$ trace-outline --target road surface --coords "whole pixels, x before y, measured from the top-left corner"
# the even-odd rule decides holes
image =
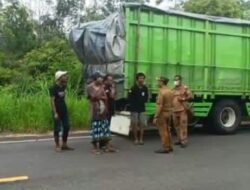
[[[237,135],[229,136],[219,136],[200,133],[193,134],[190,138],[189,148],[183,149],[176,147],[174,153],[160,155],[154,154],[154,150],[158,149],[160,145],[159,139],[157,134],[151,134],[146,137],[144,146],[134,146],[129,139],[121,137],[114,137],[114,144],[120,147],[120,152],[115,154],[105,154],[97,156],[90,153],[90,139],[74,139],[69,142],[76,150],[72,152],[55,153],[53,150],[52,142],[34,142],[7,144],[0,144],[0,178],[16,176],[28,176],[30,180],[14,183],[0,184],[0,190],[105,190],[196,190],[250,190],[250,129],[243,129]]]

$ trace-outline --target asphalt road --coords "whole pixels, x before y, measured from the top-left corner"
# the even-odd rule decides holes
[[[159,148],[160,143],[157,135],[146,136],[145,146],[134,146],[129,139],[118,137],[114,137],[114,144],[120,147],[120,152],[115,154],[105,154],[97,156],[90,153],[90,146],[89,139],[79,139],[71,140],[71,144],[76,150],[72,152],[55,153],[53,150],[52,142],[44,142],[9,144],[0,144],[0,178],[14,176],[21,176],[25,175],[29,176],[29,180],[17,183],[5,184],[0,185],[0,190],[131,190],[219,190],[250,190],[250,129],[245,129],[240,131],[237,135],[229,136],[218,136],[199,133],[193,134],[190,138],[189,148],[183,149],[176,147],[174,153],[167,155],[160,155],[154,154],[154,150]]]

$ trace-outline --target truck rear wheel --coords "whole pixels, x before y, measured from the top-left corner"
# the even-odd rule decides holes
[[[211,122],[213,129],[215,129],[216,132],[220,134],[233,134],[236,132],[240,125],[241,121],[241,109],[239,105],[236,101],[230,100],[225,100],[218,102],[215,106],[212,113],[212,122]]]

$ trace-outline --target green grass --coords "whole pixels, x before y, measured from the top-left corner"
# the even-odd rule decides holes
[[[36,132],[40,132],[40,133],[49,131],[53,129],[53,125],[52,114],[50,104],[50,98],[47,91],[45,89],[39,93],[34,94],[18,95],[11,93],[4,92],[0,92],[0,132],[30,133]],[[76,96],[73,92],[68,92],[66,102],[68,106],[70,123],[72,129],[89,129],[89,110],[88,101],[84,98],[80,98]]]

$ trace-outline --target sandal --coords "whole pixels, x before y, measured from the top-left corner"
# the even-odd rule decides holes
[[[104,152],[107,153],[117,153],[119,151],[117,149],[113,148],[108,148],[104,149]]]
[[[92,150],[92,153],[96,155],[100,155],[102,153],[98,150],[94,150],[96,149]]]
[[[55,152],[60,153],[62,150],[60,147],[55,147]]]
[[[139,141],[137,140],[135,140],[134,143],[134,145],[139,145]]]
[[[145,142],[141,141],[140,140],[139,145],[144,145],[144,143]]]
[[[62,145],[61,150],[69,151],[73,151],[74,149],[74,148],[67,146],[63,146]]]

